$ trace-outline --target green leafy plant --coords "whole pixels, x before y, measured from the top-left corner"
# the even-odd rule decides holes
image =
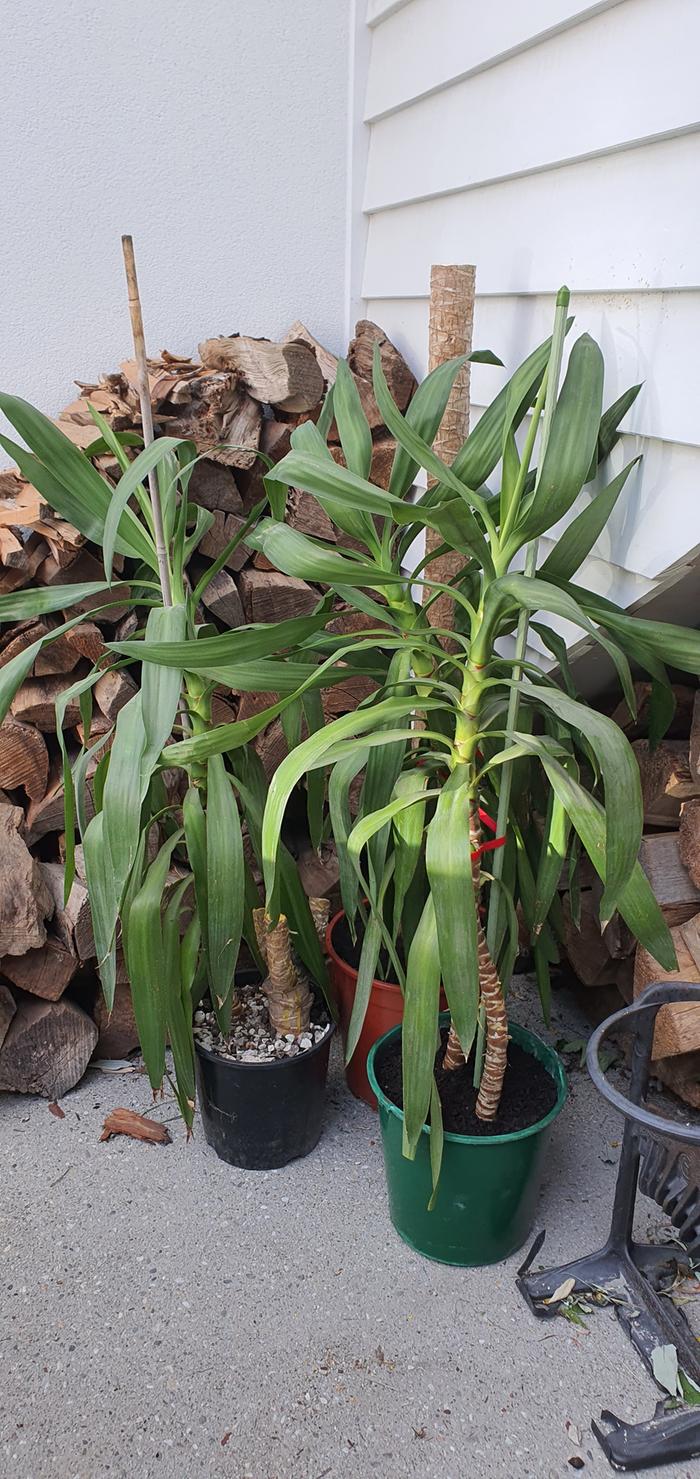
[[[281,901],[280,837],[289,794],[303,775],[325,771],[347,921],[363,935],[348,1057],[357,1044],[373,978],[388,966],[404,990],[403,1052],[405,1153],[413,1157],[423,1124],[431,1117],[435,1167],[439,1166],[440,1108],[433,1077],[440,984],[452,1014],[445,1066],[456,1067],[473,1048],[478,1116],[489,1121],[498,1115],[508,1038],[505,992],[518,949],[517,907],[530,933],[543,1008],[548,1013],[551,964],[557,960],[563,925],[556,885],[583,848],[603,882],[602,920],[618,909],[636,936],[665,968],[674,968],[673,944],[637,857],[642,827],[641,789],[636,759],[621,729],[578,697],[555,619],[571,621],[613,661],[631,713],[635,705],[630,660],[650,674],[653,687],[653,734],[662,735],[674,709],[665,663],[700,674],[700,634],[637,618],[573,582],[599,536],[634,466],[634,461],[607,483],[599,477],[638,385],[603,412],[603,359],[599,348],[586,333],[575,341],[560,388],[569,294],[561,290],[552,337],[525,360],[483,415],[449,467],[431,446],[462,359],[442,365],[423,381],[405,416],[397,410],[375,355],[374,391],[383,419],[399,444],[387,491],[368,482],[370,437],[348,366],[340,364],[333,406],[348,467],[333,462],[319,427],[303,424],[292,435],[292,449],[272,472],[274,517],[261,520],[251,541],[289,575],[322,580],[376,624],[333,650],[344,662],[381,649],[389,658],[385,679],[370,700],[304,741],[283,761],[271,783],[261,832],[268,912],[274,919]],[[464,567],[448,593],[456,605],[454,633],[431,626],[431,608],[444,587],[429,578],[416,542],[427,527],[439,531],[443,549],[460,553]],[[281,489],[306,489],[355,542],[343,553],[284,525]],[[588,484],[592,496],[540,559],[538,540],[562,520]],[[359,811],[351,814],[350,787],[363,774]],[[419,467],[429,476],[427,492],[410,493]],[[484,841],[483,820],[497,816],[497,837]],[[530,622],[546,653],[540,658],[528,642]],[[319,633],[312,645],[327,652],[329,638]],[[550,653],[559,662],[559,679],[551,673]]]
[[[0,442],[48,504],[102,550],[105,581],[30,590],[0,597],[0,621],[18,620],[72,607],[90,597],[103,601],[96,615],[127,604],[144,624],[129,641],[107,643],[115,667],[141,661],[141,687],[118,715],[113,732],[85,746],[71,767],[61,727],[67,704],[79,698],[87,736],[90,730],[92,688],[105,670],[103,663],[64,691],[57,703],[57,733],[63,756],[67,896],[74,878],[76,829],[82,841],[100,976],[108,1008],[115,997],[117,939],[123,943],[141,1045],[153,1090],[160,1088],[166,1068],[166,1042],[171,1042],[177,1100],[188,1127],[192,1124],[195,1094],[192,1012],[207,988],[221,1032],[228,1030],[234,997],[234,974],[242,935],[258,955],[252,912],[260,900],[243,849],[242,818],[258,852],[268,782],[249,741],[279,713],[304,714],[310,732],[320,722],[317,689],[347,675],[306,645],[328,622],[328,601],[310,616],[218,634],[197,615],[205,588],[252,529],[267,501],[260,502],[193,589],[187,578],[187,563],[214,517],[188,500],[188,484],[198,456],[192,442],[160,436],[130,461],[124,447],[97,412],[92,412],[102,440],[121,464],[122,477],[114,489],[46,417],[22,400],[0,393],[0,407],[25,445],[0,436]],[[291,855],[283,845],[279,853],[279,896],[305,971],[324,990],[325,964],[314,922]],[[253,719],[216,726],[211,721],[211,695],[218,684],[280,696]],[[0,720],[42,648],[83,618],[77,613],[9,662],[0,672]],[[186,772],[184,804],[169,802],[162,771],[176,769]],[[88,821],[87,772],[100,755],[93,781],[95,815]],[[318,810],[310,790],[309,809],[313,836]]]

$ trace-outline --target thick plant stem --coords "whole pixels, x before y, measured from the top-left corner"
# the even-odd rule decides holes
[[[136,270],[133,242],[131,235],[123,235],[122,245],[127,283],[129,308],[137,372],[137,381],[144,442],[147,448],[154,440],[154,434],[143,322]],[[148,475],[148,480],[159,574],[163,603],[167,608],[173,605],[170,571],[164,532],[159,488],[156,471],[152,469]]]
[[[312,998],[307,981],[297,970],[292,957],[290,935],[286,916],[280,915],[275,926],[270,929],[270,918],[263,908],[253,910],[253,918],[258,946],[268,968],[268,975],[261,985],[267,999],[270,1022],[274,1031],[282,1035],[291,1032],[298,1035],[309,1028]]]

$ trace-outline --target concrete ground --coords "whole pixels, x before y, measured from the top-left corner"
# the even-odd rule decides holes
[[[612,1473],[588,1426],[603,1406],[635,1421],[651,1416],[658,1393],[608,1310],[592,1316],[588,1330],[534,1320],[515,1290],[514,1275],[522,1254],[492,1268],[466,1271],[427,1263],[404,1246],[389,1224],[377,1119],[347,1092],[338,1060],[332,1071],[326,1127],[319,1147],[305,1160],[273,1173],[244,1173],[219,1162],[200,1134],[187,1146],[172,1100],[155,1110],[174,1133],[171,1146],[150,1146],[123,1138],[98,1142],[105,1113],[120,1104],[150,1112],[148,1082],[137,1072],[116,1077],[93,1070],[63,1104],[65,1119],[55,1118],[44,1100],[0,1095],[2,1318],[0,1326],[0,1475],[5,1479],[190,1479],[201,1475],[248,1479],[517,1479],[571,1475]],[[551,1263],[598,1246],[607,1227],[622,1127],[579,1070],[572,1075],[570,1099],[556,1126],[537,1220],[549,1230],[543,1257]],[[650,1471],[678,1479],[699,1472],[693,1463]],[[514,1017],[525,1017],[523,981],[517,987]],[[571,1009],[551,1036],[572,1035]],[[658,1209],[647,1203],[650,1220],[658,1226]]]

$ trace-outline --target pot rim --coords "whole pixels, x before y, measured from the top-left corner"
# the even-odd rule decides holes
[[[212,1049],[200,1045],[196,1035],[194,1039],[196,1053],[201,1057],[217,1063],[227,1069],[234,1069],[242,1071],[264,1071],[288,1069],[302,1062],[307,1062],[330,1043],[336,1028],[336,1023],[331,1019],[323,1037],[310,1048],[303,1050],[300,1054],[270,1061],[248,1062],[226,1058]]]
[[[337,952],[332,939],[333,930],[340,920],[346,917],[346,911],[341,908],[328,923],[326,931],[325,946],[327,955],[332,959],[333,963],[349,973],[356,982],[358,977],[358,971]],[[401,988],[396,982],[388,982],[375,976],[372,981],[372,986],[378,986],[385,990],[403,995]]]
[[[479,1146],[484,1147],[521,1141],[544,1130],[559,1114],[567,1098],[568,1086],[562,1061],[554,1049],[535,1033],[514,1022],[509,1024],[509,1036],[534,1057],[539,1057],[533,1050],[534,1044],[539,1044],[546,1056],[538,1058],[544,1065],[557,1086],[557,1097],[554,1105],[544,1117],[524,1129],[500,1134],[477,1136],[445,1131],[443,1140],[469,1146]],[[380,1104],[403,1123],[405,1113],[388,1098],[378,1082],[375,1071],[375,1058],[383,1044],[400,1034],[403,1029],[400,1025],[391,1029],[375,1042],[368,1053],[367,1072],[370,1084]],[[439,1014],[439,1022],[446,1025],[450,1019],[449,1012],[443,1012]],[[424,1123],[421,1130],[422,1135],[430,1135],[430,1126]]]

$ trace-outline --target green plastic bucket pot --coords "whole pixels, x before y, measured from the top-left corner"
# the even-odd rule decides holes
[[[392,1029],[374,1044],[368,1056],[368,1078],[377,1097],[388,1188],[390,1214],[394,1227],[404,1241],[416,1251],[433,1260],[460,1266],[479,1266],[499,1262],[521,1247],[531,1231],[540,1185],[540,1174],[553,1122],[565,1103],[567,1085],[563,1066],[557,1054],[536,1035],[513,1023],[509,1027],[510,1038],[545,1065],[557,1085],[557,1100],[547,1115],[535,1124],[518,1132],[480,1137],[445,1133],[441,1176],[434,1210],[427,1210],[432,1191],[428,1126],[424,1126],[413,1162],[402,1156],[403,1112],[387,1098],[376,1078],[376,1067],[388,1043],[400,1035],[401,1026]],[[441,1025],[450,1021],[447,1012],[440,1017]]]

